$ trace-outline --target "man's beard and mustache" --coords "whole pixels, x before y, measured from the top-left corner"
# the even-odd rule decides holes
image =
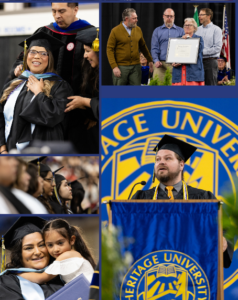
[[[165,22],[166,27],[172,28],[171,27],[173,26],[174,22],[172,21],[169,21]]]
[[[132,23],[128,22],[128,28],[135,28],[137,25],[137,21],[136,23]]]
[[[178,169],[174,172],[170,172],[167,167],[163,166],[160,166],[159,168],[163,168],[168,171],[166,174],[160,175],[159,173],[159,169],[156,174],[155,172],[155,176],[161,183],[165,184],[170,181],[173,180],[178,177],[178,176],[181,172],[178,166]]]

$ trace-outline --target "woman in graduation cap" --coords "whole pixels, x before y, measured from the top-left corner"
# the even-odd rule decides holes
[[[73,94],[69,84],[56,74],[54,70],[54,62],[52,52],[65,44],[44,32],[40,32],[27,39],[28,51],[23,43],[19,44],[25,48],[25,53],[23,65],[24,72],[20,76],[4,86],[3,92],[0,101],[0,152],[5,154],[12,149],[16,149],[21,150],[27,146],[31,140],[36,140],[47,141],[64,140],[64,112],[67,102],[67,97]]]
[[[62,168],[55,170],[57,171],[53,172],[49,166],[45,164],[39,163],[38,166],[40,175],[43,179],[44,180],[43,189],[43,194],[37,198],[39,199],[44,206],[45,206],[49,213],[54,214],[65,214],[65,212],[63,206],[55,199],[53,197],[56,184],[55,181],[55,175],[53,174],[59,171]],[[32,163],[35,163],[36,160],[33,160]]]
[[[72,141],[79,153],[99,153],[99,80],[99,41],[98,37],[99,29],[92,27],[78,32],[76,38],[79,41],[84,44],[84,50],[85,50],[82,68],[83,76],[83,81],[80,86],[79,95],[68,97],[70,101],[67,105],[65,112],[69,114],[69,122],[68,139]]]
[[[36,270],[43,273],[43,269],[49,265],[50,261],[50,257],[44,242],[41,232],[45,222],[46,221],[38,217],[20,217],[13,225],[4,236],[4,240],[5,248],[11,251],[10,262],[6,266],[6,270],[0,275],[0,300],[6,299],[15,300],[24,300],[41,299],[43,300],[49,297],[64,285],[58,276],[44,284],[39,284],[33,283],[19,276],[18,274],[24,272],[36,272]],[[6,253],[3,253],[2,262],[2,272],[4,269]]]
[[[55,181],[56,187],[55,185],[53,196],[52,194],[52,199],[56,202],[60,203],[63,209],[66,214],[73,214],[73,213],[68,207],[67,202],[70,202],[72,199],[73,198],[72,189],[68,182],[64,176],[60,174],[55,174]]]

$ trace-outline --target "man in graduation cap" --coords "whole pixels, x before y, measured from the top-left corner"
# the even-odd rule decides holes
[[[143,191],[143,190],[138,191],[133,195],[132,199],[151,199],[155,200],[160,199],[168,199],[172,200],[177,199],[182,199],[186,200],[190,199],[217,199],[212,192],[194,188],[186,184],[183,180],[183,173],[185,162],[190,158],[197,148],[188,143],[165,134],[161,140],[154,149],[156,153],[153,178],[153,183],[156,177],[160,183],[157,186],[151,189]],[[233,248],[231,244],[227,242],[223,236],[224,267],[228,268],[231,263],[233,252]]]
[[[13,300],[20,300],[45,299],[49,297],[58,290],[63,287],[63,283],[58,276],[44,284],[39,284],[33,283],[17,275],[23,272],[43,272],[43,269],[49,265],[50,257],[44,242],[41,232],[45,222],[45,220],[38,217],[20,217],[11,227],[4,236],[4,242],[2,245],[2,265],[0,279],[0,300],[6,299]],[[5,249],[10,250],[11,252],[11,261],[6,266],[6,271],[4,271],[5,267],[6,257]]]
[[[190,158],[197,148],[189,144],[178,139],[172,137],[168,135],[164,135],[164,136],[154,149],[156,153],[153,178],[153,183],[156,177],[160,183],[157,187],[146,191],[139,191],[132,197],[135,199],[172,199],[185,199],[183,200],[192,199],[215,199],[215,196],[210,192],[188,186],[186,184],[183,180],[183,173],[185,162]]]
[[[35,33],[43,31],[49,34],[62,41],[65,45],[58,50],[53,53],[54,58],[55,62],[55,68],[58,74],[71,85],[75,94],[79,92],[79,87],[82,80],[81,67],[84,52],[83,45],[75,39],[77,32],[84,30],[93,26],[85,20],[77,19],[76,15],[78,11],[78,3],[52,3],[52,14],[55,20],[55,22],[45,26],[39,28]],[[21,73],[23,56],[21,52],[18,58],[16,62],[15,62],[11,71],[11,78],[18,77]]]

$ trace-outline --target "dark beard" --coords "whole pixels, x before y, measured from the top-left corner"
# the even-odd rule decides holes
[[[172,180],[177,177],[180,172],[179,170],[175,173],[169,173],[166,175],[156,175],[155,173],[156,178],[162,183],[165,184],[169,181]]]
[[[157,179],[162,183],[166,183],[171,179],[169,173],[167,176],[163,175],[164,176],[156,176]]]

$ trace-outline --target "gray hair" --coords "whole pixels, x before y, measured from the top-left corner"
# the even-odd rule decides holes
[[[194,18],[186,18],[184,21],[184,25],[187,21],[191,22],[194,27],[194,32],[196,32],[198,28],[197,24]]]
[[[124,22],[126,17],[131,17],[129,16],[133,13],[136,13],[136,10],[132,8],[127,8],[123,11],[122,15],[122,19]]]

